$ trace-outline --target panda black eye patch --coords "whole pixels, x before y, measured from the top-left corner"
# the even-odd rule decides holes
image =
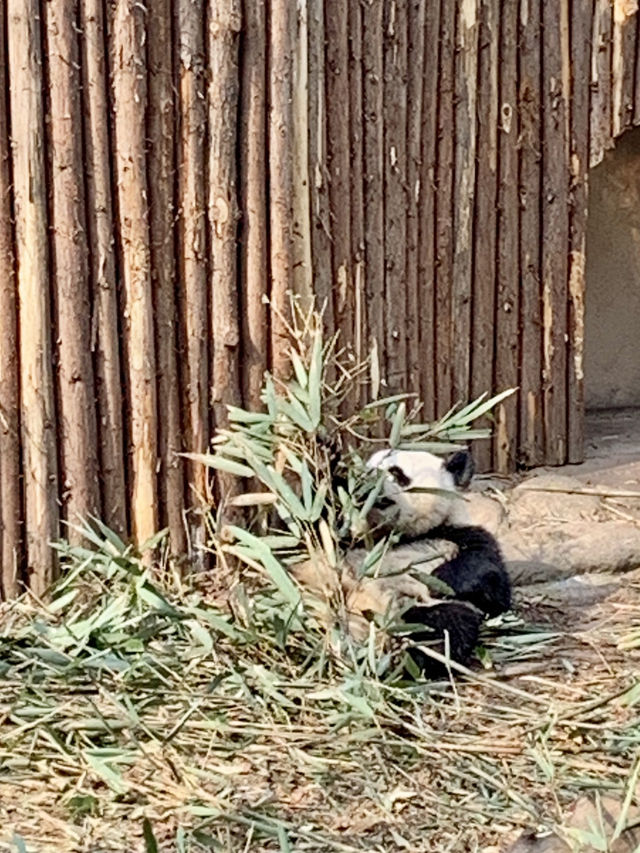
[[[388,472],[399,486],[404,489],[408,488],[412,481],[399,466],[392,466],[388,468]]]
[[[376,509],[381,510],[385,510],[389,508],[395,504],[393,500],[383,496],[377,499],[374,505]]]

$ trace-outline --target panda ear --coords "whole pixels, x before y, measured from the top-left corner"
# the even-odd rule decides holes
[[[445,468],[453,477],[454,483],[458,488],[463,489],[468,487],[475,473],[475,465],[471,453],[467,450],[461,450],[451,455],[445,462]]]

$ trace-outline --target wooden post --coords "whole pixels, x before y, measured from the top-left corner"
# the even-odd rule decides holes
[[[519,256],[521,282],[520,293],[520,311],[521,345],[519,462],[528,467],[541,464],[544,459],[544,428],[542,402],[541,365],[542,344],[541,337],[540,204],[542,142],[541,138],[540,67],[541,56],[540,5],[539,0],[520,0],[519,73],[519,106],[518,110],[520,149],[519,158],[520,232]]]
[[[364,157],[365,255],[366,297],[369,339],[368,344],[384,373],[384,318],[385,314],[384,295],[384,209],[383,205],[384,179],[383,94],[383,37],[382,4],[376,0],[367,0],[363,5],[363,62],[364,84]]]
[[[288,0],[272,0],[269,33],[268,99],[269,193],[270,237],[270,299],[275,312],[271,316],[271,366],[275,376],[284,377],[289,374],[288,337],[285,323],[288,313],[287,292],[293,288],[293,249],[292,232],[293,210],[293,142],[292,109],[293,90],[292,69],[294,18],[294,5]]]
[[[478,48],[480,24],[479,3],[475,0],[471,0],[459,6],[457,23],[455,81],[455,129],[454,246],[452,289],[452,318],[454,338],[452,380],[453,400],[462,403],[467,401],[470,391],[470,362],[474,219],[473,215],[476,163],[477,126]],[[510,108],[515,111],[515,103]]]
[[[308,0],[298,0],[295,27],[292,74],[293,160],[293,226],[292,230],[293,274],[293,291],[299,298],[304,309],[309,309],[313,300],[313,289],[311,251],[311,236],[309,170],[308,58]]]
[[[83,140],[79,129],[81,125],[80,74],[77,24],[78,0],[50,0],[45,5],[49,79],[50,115],[48,126],[52,190],[51,227],[52,264],[57,348],[58,346],[59,431],[63,512],[72,526],[92,516],[101,517],[97,472],[97,437],[93,367],[89,346],[90,332],[89,277],[83,165]],[[72,543],[80,541],[80,536],[71,525],[65,532]]]
[[[178,0],[176,7],[177,42],[176,47],[176,83],[179,96],[179,123],[177,136],[178,222],[178,266],[183,357],[182,366],[183,401],[185,422],[184,443],[187,451],[200,453],[206,450],[210,439],[209,416],[209,304],[207,291],[206,254],[205,140],[207,123],[204,74],[204,6],[202,0]],[[209,494],[205,467],[195,463],[187,465],[188,483],[198,496]],[[198,519],[194,519],[191,535],[197,544],[202,541],[204,530]],[[194,504],[193,495],[188,504]]]
[[[121,536],[127,529],[127,498],[125,484],[125,474],[119,322],[114,251],[114,224],[110,164],[109,119],[107,88],[105,21],[102,0],[85,0],[80,5],[83,59],[84,151],[87,193],[87,220],[92,288],[92,311],[91,348],[95,355],[95,382],[98,410],[98,447],[102,493],[103,521]]]
[[[334,329],[331,258],[331,231],[327,153],[327,118],[324,13],[324,0],[308,0],[308,55],[309,73],[308,96],[309,150],[311,223],[313,281],[317,307],[324,310],[324,325],[327,335],[332,334]]]
[[[518,78],[517,40],[518,36],[518,4],[502,4],[500,35],[500,84],[498,199],[497,278],[495,337],[496,335],[494,391],[501,391],[518,385],[520,373],[519,278],[519,221],[520,205],[518,191]],[[514,471],[518,438],[518,396],[512,395],[499,405],[495,414],[496,424],[494,447],[494,467],[504,473]]]
[[[20,458],[19,375],[15,263],[12,194],[11,156],[8,119],[9,113],[6,44],[3,36],[0,40],[0,593],[4,599],[13,598],[19,591],[19,570],[22,562],[21,543],[22,510],[20,480]],[[6,32],[6,1],[0,0],[0,30]]]
[[[340,0],[325,0],[326,76],[326,105],[328,144],[329,190],[332,230],[332,269],[335,328],[341,332],[340,345],[353,346],[354,305],[351,257],[350,213],[349,81],[348,76],[348,4]]]
[[[407,27],[406,6],[403,2],[384,4],[383,28],[384,42],[384,88],[383,105],[384,127],[384,159],[383,163],[384,185],[385,283],[385,326],[386,376],[390,394],[406,391],[407,367],[406,266],[406,214],[407,204],[406,189],[407,167],[406,157],[407,95]]]
[[[568,434],[567,458],[570,463],[583,462],[584,452],[584,317],[585,295],[585,243],[588,208],[589,127],[589,74],[591,55],[591,0],[573,0],[571,24],[571,63],[573,68],[571,98],[571,209],[570,232],[568,337],[568,398],[567,402]]]
[[[454,77],[456,5],[444,0],[441,4],[438,109],[437,132],[437,146],[436,211],[435,217],[436,237],[436,258],[435,281],[436,307],[435,343],[436,365],[436,407],[438,416],[442,416],[454,402],[452,394],[452,367],[453,359],[452,336],[452,298],[451,287],[453,268],[453,226],[454,204],[453,200],[455,124],[454,119]]]
[[[131,452],[132,456],[131,515],[133,535],[140,545],[157,530],[157,491],[156,482],[157,448],[156,373],[150,263],[148,198],[146,170],[146,140],[145,111],[147,100],[147,87],[145,11],[135,0],[116,0],[112,34],[112,54],[118,223],[120,231],[122,280],[124,289],[126,362]]]
[[[438,74],[440,41],[440,2],[428,2],[426,10],[423,76],[424,81],[421,130],[421,154],[420,185],[418,271],[420,318],[418,332],[421,357],[420,385],[425,418],[432,421],[436,415],[435,297],[436,257],[435,216],[437,161]]]
[[[168,527],[171,551],[174,556],[184,556],[187,548],[184,512],[184,462],[178,455],[182,449],[180,391],[177,360],[177,308],[175,296],[176,267],[174,249],[174,222],[175,218],[174,177],[175,109],[173,79],[172,3],[168,0],[151,0],[147,14],[148,40],[149,149],[148,153],[151,279],[154,298],[157,366],[158,400],[162,410],[158,419],[159,491],[159,525]]]
[[[493,386],[496,279],[496,220],[498,153],[500,8],[499,0],[482,0],[477,105],[478,113],[476,191],[474,213],[475,224],[474,235],[475,250],[474,254],[473,319],[471,333],[472,348],[471,365],[471,397],[475,399],[481,394],[489,392]],[[479,470],[486,471],[492,466],[492,443],[482,440],[473,451]]]
[[[424,78],[425,18],[427,3],[423,0],[409,0],[407,14],[407,137],[406,141],[407,181],[406,262],[405,274],[407,337],[407,390],[420,392],[421,363],[424,356],[420,346],[420,312],[418,271],[419,261],[419,214],[423,190],[420,171],[423,94]]]
[[[209,142],[209,185],[208,212],[211,259],[210,273],[211,325],[213,340],[211,375],[213,408],[216,428],[228,426],[227,406],[241,403],[238,360],[239,328],[237,289],[236,241],[238,217],[238,205],[236,193],[236,167],[237,109],[239,90],[238,46],[241,23],[241,9],[239,0],[209,0],[208,18],[209,98],[208,138]],[[219,474],[218,479],[221,495],[228,496],[238,490],[237,478]]]
[[[9,66],[17,268],[20,328],[21,417],[27,559],[30,586],[37,595],[44,595],[55,575],[55,564],[49,543],[59,536],[58,490],[56,446],[56,425],[53,381],[49,269],[48,265],[47,196],[45,177],[41,31],[40,11],[37,0],[8,0]]]
[[[348,4],[349,84],[349,132],[350,152],[349,191],[351,203],[350,227],[353,301],[353,347],[356,360],[360,362],[367,356],[367,328],[365,290],[366,283],[364,253],[364,170],[363,130],[364,126],[362,42],[363,32],[363,7],[359,4]],[[365,382],[360,387],[360,394],[354,393],[352,409],[369,401]]]
[[[612,21],[612,0],[594,0],[591,59],[590,94],[590,167],[597,165],[602,159],[605,150],[612,147],[612,94],[611,83]]]
[[[549,464],[562,464],[566,463],[567,445],[566,427],[567,393],[566,353],[569,233],[568,228],[568,192],[569,152],[568,121],[569,99],[567,70],[570,62],[568,36],[568,0],[561,0],[560,9],[541,3],[543,41],[542,48],[543,177],[541,234],[542,248],[542,292],[544,403],[545,431],[545,461]]]
[[[257,410],[261,407],[260,396],[264,372],[267,366],[267,317],[264,299],[267,293],[268,269],[267,265],[266,124],[266,16],[264,0],[243,0],[244,39],[241,60],[240,131],[239,147],[241,212],[240,279],[242,294],[241,327],[242,331],[242,373],[244,405]]]

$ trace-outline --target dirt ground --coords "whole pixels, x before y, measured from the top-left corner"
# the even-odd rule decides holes
[[[612,412],[597,412],[588,417],[584,464],[552,469],[537,469],[511,480],[480,477],[470,501],[471,518],[493,530],[500,542],[514,583],[519,610],[549,624],[586,632],[600,620],[610,618],[618,609],[637,606],[640,571],[640,410],[623,410]],[[568,813],[566,823],[575,829],[576,837],[588,838],[595,825],[614,828],[624,806],[622,798],[588,796],[580,798]],[[564,853],[571,850],[602,850],[596,840],[575,845],[554,836],[537,837],[527,833],[505,848],[510,853]],[[626,831],[619,833],[606,850],[622,853],[640,850],[640,834],[633,824],[640,823],[639,810],[632,806],[625,815]]]

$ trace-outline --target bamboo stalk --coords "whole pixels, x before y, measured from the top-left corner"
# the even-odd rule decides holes
[[[162,416],[158,418],[159,488],[159,522],[162,527],[168,526],[171,551],[175,556],[184,555],[187,547],[184,520],[184,462],[178,455],[182,449],[180,398],[178,377],[175,284],[176,266],[174,248],[174,172],[175,115],[172,58],[172,0],[151,0],[148,9],[149,110],[148,115],[149,150],[148,154],[151,276],[155,315],[158,397],[162,404]]]
[[[59,431],[63,513],[68,521],[75,525],[82,519],[101,515],[97,474],[97,436],[93,368],[88,342],[90,338],[89,279],[87,236],[86,232],[82,137],[77,131],[81,123],[79,56],[76,21],[78,10],[78,0],[51,0],[45,5],[48,58],[50,111],[48,140],[51,160],[51,204],[52,263],[56,332],[58,355]],[[71,542],[79,542],[81,538],[72,525],[66,532]]]
[[[49,543],[58,537],[58,492],[50,303],[50,291],[47,237],[47,195],[45,178],[41,30],[38,0],[8,0],[10,98],[16,238],[17,272],[20,330],[21,420],[25,507],[25,532],[29,583],[36,595],[44,595],[54,577],[56,567]]]
[[[293,85],[292,74],[293,34],[294,27],[293,6],[288,0],[272,0],[269,33],[268,97],[269,101],[268,126],[269,166],[270,258],[270,300],[273,311],[271,318],[271,367],[276,376],[283,378],[289,374],[287,319],[287,294],[292,287],[293,249],[292,237],[293,203],[293,171],[292,150],[293,144],[292,111]]]
[[[126,498],[119,326],[114,249],[114,225],[110,165],[109,118],[105,61],[105,24],[102,0],[85,0],[80,5],[83,60],[84,137],[85,143],[84,159],[87,183],[87,217],[93,305],[92,311],[91,348],[95,355],[95,386],[98,409],[98,446],[104,523],[122,535],[127,529],[127,502]]]
[[[211,254],[212,258],[210,287],[212,320],[212,400],[216,428],[228,425],[227,404],[239,405],[240,399],[239,365],[238,361],[239,331],[237,289],[236,238],[239,213],[236,192],[236,170],[235,151],[237,132],[237,105],[239,93],[239,77],[238,54],[241,13],[240,0],[209,0],[208,18],[209,100],[209,162],[208,166],[209,184],[208,213]],[[224,498],[238,492],[237,478],[218,474],[218,483]]]
[[[157,491],[156,476],[157,454],[157,425],[153,312],[150,273],[149,216],[147,199],[145,110],[147,98],[144,9],[134,0],[116,0],[112,36],[116,185],[121,248],[121,263],[125,310],[125,334],[127,383],[132,461],[131,508],[132,531],[137,543],[142,543],[157,531]]]
[[[240,284],[242,291],[242,365],[243,397],[245,406],[258,410],[260,406],[260,394],[264,372],[267,366],[267,320],[264,298],[267,293],[267,243],[266,166],[266,16],[264,0],[244,0],[243,7],[244,35],[241,63],[240,131],[239,150],[241,207],[242,211],[240,253]]]
[[[206,262],[205,136],[207,122],[204,77],[204,46],[203,29],[204,7],[202,1],[180,0],[176,5],[176,72],[179,97],[179,126],[177,135],[178,221],[178,267],[183,357],[182,383],[184,392],[185,432],[184,442],[188,452],[205,452],[210,436],[208,403],[209,377],[208,305]],[[196,463],[188,463],[187,479],[196,499],[208,495],[206,469]],[[204,530],[196,515],[193,521],[191,535],[195,545],[202,541]]]
[[[0,591],[4,600],[16,596],[19,590],[19,568],[21,564],[21,528],[22,514],[20,480],[20,458],[19,373],[15,256],[12,202],[11,152],[8,119],[9,115],[6,44],[4,38],[0,38],[0,561]],[[6,1],[0,0],[0,32],[6,32]]]

